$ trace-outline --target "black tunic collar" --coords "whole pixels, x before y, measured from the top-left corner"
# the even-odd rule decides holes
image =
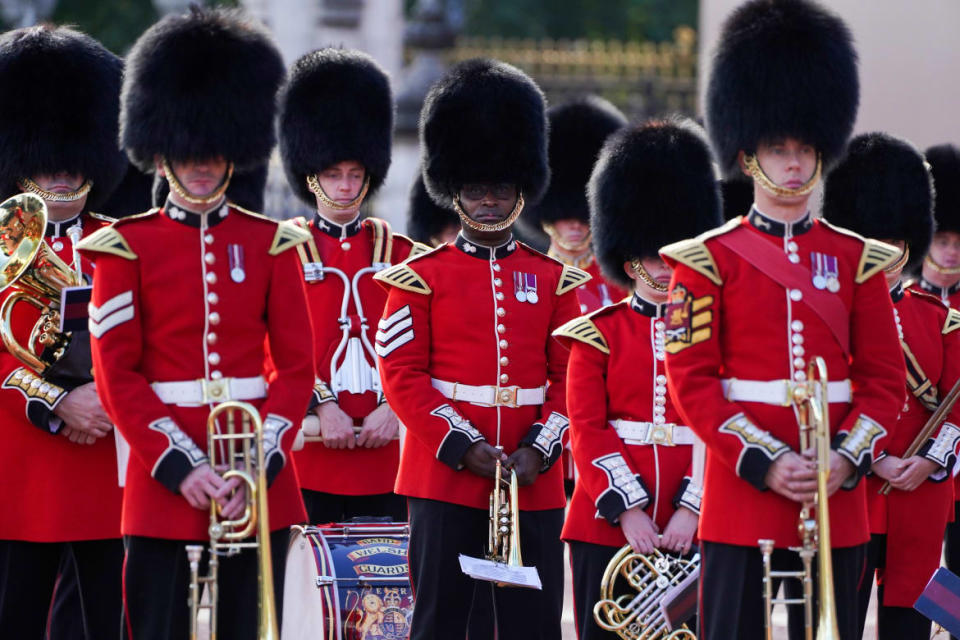
[[[657,303],[647,300],[634,291],[630,301],[630,307],[635,311],[641,314],[649,317],[658,318],[663,317],[666,305],[666,303]]]
[[[904,288],[902,284],[902,281],[898,281],[895,286],[890,289],[890,293],[892,301],[896,304],[903,299],[905,295]]]
[[[922,277],[917,281],[920,288],[941,298],[941,299],[945,299],[954,294],[960,291],[960,281],[948,287],[941,287],[930,282]]]
[[[336,239],[343,239],[351,237],[359,233],[362,227],[362,222],[359,212],[353,220],[343,225],[335,223],[317,213],[314,219],[315,227],[320,231]]]
[[[466,240],[461,232],[457,237],[455,243],[456,248],[465,254],[474,257],[485,260],[500,259],[507,257],[516,251],[518,245],[512,234],[506,242],[496,247],[489,247],[472,243]]]
[[[810,230],[813,226],[813,218],[809,212],[802,218],[796,221],[789,223],[781,222],[767,216],[761,212],[754,205],[748,215],[748,221],[752,226],[769,235],[780,237],[800,235]]]
[[[59,221],[48,221],[45,232],[45,237],[52,238],[58,238],[66,235],[66,230],[74,226],[82,226],[81,213],[67,220]]]
[[[204,217],[206,220],[206,225],[208,228],[216,225],[223,221],[228,216],[229,210],[229,206],[226,200],[219,206],[204,212],[198,212],[173,204],[168,197],[164,205],[163,210],[164,215],[175,222],[196,228],[201,228]]]

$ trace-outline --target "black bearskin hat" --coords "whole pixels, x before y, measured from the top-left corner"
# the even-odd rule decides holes
[[[126,171],[120,183],[107,200],[100,208],[99,212],[115,218],[120,218],[145,212],[153,206],[152,201],[153,176],[142,172],[134,165],[128,162]]]
[[[609,135],[627,124],[627,119],[613,104],[597,96],[589,96],[552,107],[548,110],[549,132],[548,154],[551,177],[549,186],[540,203],[525,214],[526,222],[539,230],[543,222],[552,222],[563,219],[579,219],[586,223],[589,219],[589,207],[586,196],[586,185],[603,144]]]
[[[723,214],[724,220],[729,220],[742,215],[747,215],[752,207],[754,200],[754,183],[747,177],[741,174],[722,180],[720,185],[723,204]]]
[[[934,230],[933,207],[933,181],[922,154],[910,142],[882,133],[869,133],[856,136],[850,142],[847,152],[825,181],[823,201],[823,217],[833,224],[849,229],[866,237],[881,240],[904,240],[909,247],[911,260],[906,267],[908,271],[920,264],[927,252]]]
[[[51,174],[62,171],[81,174],[93,183],[87,202],[87,208],[97,209],[122,178],[127,162],[117,143],[119,101],[123,62],[90,36],[68,28],[43,25],[13,30],[0,36],[0,130],[0,196],[5,198],[20,192],[17,180],[43,173]]]
[[[470,59],[455,66],[428,91],[420,117],[420,136],[424,182],[430,197],[441,207],[449,208],[462,185],[472,182],[511,183],[519,187],[527,206],[535,205],[540,200],[549,181],[549,169],[547,161],[547,128],[545,99],[539,87],[522,71],[506,63],[488,59]]]
[[[370,179],[369,195],[374,193],[383,183],[391,162],[391,147],[394,113],[391,88],[387,74],[369,55],[356,51],[328,48],[308,53],[293,64],[286,84],[281,91],[279,103],[280,150],[288,180],[295,193],[309,204],[314,205],[317,198],[306,186],[306,177],[342,161],[356,161],[363,165]]]
[[[925,153],[927,161],[930,165],[936,191],[934,212],[938,231],[944,231],[960,233],[960,148],[951,144],[943,144],[928,148]]]
[[[759,142],[776,140],[785,136],[794,137],[814,146],[821,155],[825,166],[829,166],[839,155],[852,131],[859,101],[857,58],[850,31],[842,20],[810,0],[750,0],[735,10],[725,22],[714,58],[706,99],[707,127],[724,174],[738,172],[737,157],[739,151],[754,152]]]
[[[702,233],[721,224],[721,200],[711,152],[703,130],[690,120],[676,118],[667,120],[652,120],[638,126],[631,126],[615,132],[604,145],[589,182],[588,195],[590,205],[594,252],[605,277],[617,284],[632,289],[633,283],[623,271],[623,263],[636,258],[655,257],[662,246]]]
[[[193,8],[189,13],[167,15],[140,36],[128,55],[121,102],[121,142],[131,160],[143,171],[152,171],[156,154],[171,160],[203,159],[223,156],[239,170],[245,170],[266,162],[275,142],[274,120],[276,93],[284,77],[284,68],[281,56],[265,27],[236,10]]]
[[[265,191],[268,174],[268,165],[264,164],[256,167],[248,171],[234,172],[226,191],[226,200],[248,211],[263,212]],[[152,191],[152,206],[163,206],[169,193],[169,184],[166,178],[157,173],[153,178]]]
[[[407,219],[407,233],[411,239],[432,246],[432,239],[440,235],[446,228],[452,226],[460,229],[459,216],[451,210],[437,206],[429,196],[423,182],[422,173],[418,172],[410,192]]]

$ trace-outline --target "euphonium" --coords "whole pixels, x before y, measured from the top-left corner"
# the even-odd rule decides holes
[[[44,242],[47,219],[46,205],[42,199],[30,192],[11,197],[0,204],[0,290],[11,288],[16,289],[5,300],[0,310],[0,336],[8,351],[24,364],[40,375],[44,374],[66,351],[70,341],[70,334],[60,333],[60,295],[63,288],[80,285],[83,279],[80,273],[58,257]],[[12,312],[20,301],[40,309],[41,315],[33,327],[26,345],[19,343],[12,330]],[[39,354],[36,350],[37,346],[43,347]]]
[[[681,584],[691,576],[697,574],[700,558],[698,553],[689,559],[668,556],[655,549],[653,553],[644,555],[634,552],[629,545],[624,545],[609,562],[602,578],[600,600],[594,605],[593,614],[596,622],[601,628],[615,633],[625,640],[697,640],[695,635],[685,624],[677,629],[671,629],[659,605],[667,592]],[[630,589],[625,593],[617,594],[618,578],[622,579]]]
[[[489,522],[488,559],[512,566],[522,566],[520,544],[518,495],[519,491],[518,479],[515,470],[511,469],[509,480],[504,479],[501,462],[497,460],[496,465],[494,488],[490,495]]]
[[[802,504],[798,526],[802,547],[792,549],[800,555],[804,568],[800,571],[772,571],[770,563],[775,541],[763,539],[758,541],[763,558],[763,577],[766,637],[772,640],[772,605],[777,604],[804,604],[806,639],[813,640],[813,620],[812,559],[816,554],[818,562],[819,607],[816,636],[817,640],[839,640],[833,579],[828,500],[828,488],[830,443],[827,369],[823,357],[815,357],[809,362],[806,382],[794,386],[793,400],[797,408],[800,433],[800,449],[805,452],[811,445],[815,447],[817,459],[817,492],[814,504]],[[774,598],[772,581],[777,578],[796,578],[802,581],[804,595],[802,599]]]
[[[264,461],[263,426],[258,411],[246,402],[230,401],[217,405],[208,416],[208,455],[211,465],[218,461],[229,468],[220,475],[226,480],[237,476],[245,487],[247,501],[243,516],[235,520],[221,520],[217,503],[211,500],[209,534],[209,568],[206,577],[198,574],[203,547],[191,544],[186,547],[191,573],[189,600],[191,628],[190,640],[197,640],[199,629],[199,614],[202,609],[209,609],[209,640],[217,640],[218,565],[220,555],[233,555],[246,548],[256,548],[258,555],[258,593],[259,611],[258,640],[279,640],[274,590],[267,494],[267,483]],[[209,604],[200,605],[201,587],[204,583],[208,586]],[[256,532],[256,542],[244,541]],[[222,414],[224,425],[218,423]]]

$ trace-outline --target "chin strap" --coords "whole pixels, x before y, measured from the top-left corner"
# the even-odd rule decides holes
[[[766,191],[773,196],[789,198],[809,195],[813,191],[820,179],[822,172],[822,157],[818,153],[816,167],[812,176],[806,183],[795,189],[777,185],[772,180],[763,170],[755,154],[745,154],[744,163],[748,171],[755,181]]]
[[[17,181],[19,186],[23,191],[35,194],[47,202],[75,202],[86,196],[92,188],[93,184],[91,180],[85,180],[78,189],[64,193],[58,193],[46,190],[39,186],[36,182],[29,178],[22,178]]]
[[[638,258],[631,259],[631,268],[646,285],[658,292],[667,292],[669,287],[659,283],[650,276]]]
[[[524,205],[524,199],[521,191],[518,196],[515,206],[508,218],[496,224],[487,224],[476,222],[468,216],[462,208],[461,204],[458,197],[453,197],[453,205],[462,222],[472,229],[482,232],[497,232],[505,229],[513,225],[523,209]]]
[[[226,174],[222,182],[214,191],[207,195],[203,196],[198,196],[189,192],[180,182],[165,157],[161,157],[161,162],[167,181],[171,190],[180,198],[186,202],[203,207],[211,205],[219,201],[224,196],[233,174],[234,166],[232,162],[230,162]]]
[[[949,276],[960,275],[960,266],[956,267],[944,267],[938,263],[928,254],[925,258],[925,264],[941,275]]]
[[[329,198],[321,186],[315,173],[306,177],[306,181],[308,188],[320,201],[325,206],[333,210],[340,211],[359,208],[368,192],[370,184],[370,179],[369,174],[365,176],[362,188],[356,197],[348,203],[341,204]]]

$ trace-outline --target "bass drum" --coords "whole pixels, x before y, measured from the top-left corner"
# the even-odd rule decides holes
[[[340,523],[320,526],[293,527],[287,558],[281,640],[400,640],[408,638],[413,611],[414,597],[410,582],[407,555],[409,528],[406,523]]]

